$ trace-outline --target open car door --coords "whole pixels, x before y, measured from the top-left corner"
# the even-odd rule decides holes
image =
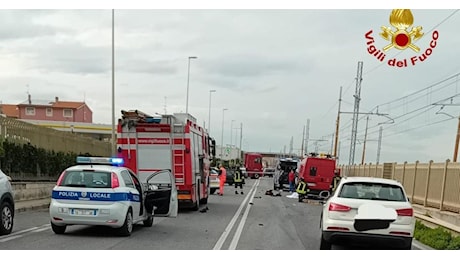
[[[152,173],[143,173],[139,175],[139,179],[143,184],[144,188],[145,200],[145,205],[147,212],[159,217],[177,217],[178,211],[177,189],[175,183],[175,179],[170,169],[166,170],[162,170]]]

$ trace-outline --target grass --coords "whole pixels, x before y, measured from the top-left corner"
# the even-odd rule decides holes
[[[442,250],[460,250],[460,236],[454,236],[448,231],[440,227],[435,228],[431,228],[424,225],[421,221],[417,220],[415,227],[414,238],[424,244],[435,249]]]

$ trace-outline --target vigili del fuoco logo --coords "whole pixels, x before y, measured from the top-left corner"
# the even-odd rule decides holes
[[[413,26],[414,20],[412,13],[409,9],[393,9],[390,15],[389,19],[391,26],[382,26],[379,35],[384,39],[389,42],[387,45],[380,49],[375,46],[375,38],[372,36],[373,30],[371,30],[365,34],[368,53],[376,58],[379,62],[386,62],[389,66],[398,67],[403,67],[414,66],[419,63],[424,62],[432,53],[436,46],[439,35],[438,31],[433,31],[431,35],[431,40],[428,47],[427,47],[421,51],[421,48],[415,43],[424,36],[424,34],[422,26]],[[409,49],[416,54],[409,58],[400,59],[394,58],[385,60],[387,53],[391,51],[391,49],[404,50]]]

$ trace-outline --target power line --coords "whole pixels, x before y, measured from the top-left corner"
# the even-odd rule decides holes
[[[406,98],[422,92],[429,89],[441,84],[449,80],[457,77],[460,75],[460,72],[457,73],[445,79],[439,81],[424,88],[407,95],[404,96],[391,101],[386,102],[378,105],[375,107],[379,107],[383,106],[400,101]],[[455,82],[451,83],[452,84],[458,81],[458,78],[457,78]],[[451,84],[447,85],[448,86]],[[445,85],[444,87],[446,87]]]
[[[430,126],[441,123],[455,119],[457,118],[449,118],[447,119],[441,120],[434,122],[433,123],[419,126],[408,129],[394,133],[386,135],[384,136],[387,137],[388,137],[396,135],[407,132],[419,129]]]

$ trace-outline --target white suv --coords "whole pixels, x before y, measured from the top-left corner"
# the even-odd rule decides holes
[[[12,233],[15,206],[14,203],[14,195],[10,181],[10,177],[5,174],[0,170],[0,228],[0,235],[4,235]]]
[[[372,242],[394,248],[407,249],[411,249],[415,226],[415,219],[412,206],[408,199],[403,186],[397,181],[388,179],[367,177],[343,177],[335,192],[327,200],[323,205],[320,224],[321,232],[321,239],[320,250],[330,250],[332,244],[351,243],[356,243],[360,245],[368,244]]]

